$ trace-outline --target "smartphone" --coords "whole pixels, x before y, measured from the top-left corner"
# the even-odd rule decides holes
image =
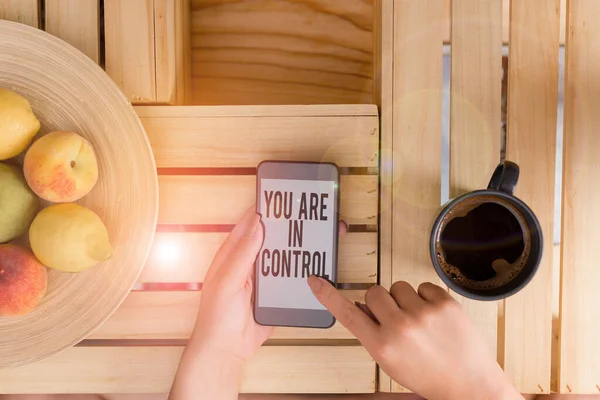
[[[308,276],[315,274],[337,285],[339,182],[339,172],[336,164],[326,163],[264,161],[258,166],[256,207],[264,228],[264,242],[255,262],[254,315],[256,322],[262,325],[321,328],[330,328],[336,320],[313,295],[307,283]]]

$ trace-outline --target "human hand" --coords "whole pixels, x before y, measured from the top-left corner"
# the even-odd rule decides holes
[[[252,301],[254,261],[262,245],[264,234],[259,215],[251,208],[232,231],[215,256],[204,281],[199,311],[194,330],[182,356],[169,399],[174,400],[183,400],[199,398],[229,400],[237,399],[238,387],[245,361],[250,358],[269,336],[272,331],[271,327],[260,326],[254,321]]]
[[[273,328],[259,325],[254,320],[252,299],[254,262],[263,242],[264,234],[259,215],[251,208],[234,229],[218,251],[208,271],[202,287],[202,296],[196,324],[190,343],[206,352],[219,354],[223,357],[242,363],[249,359],[271,334]]]
[[[407,282],[395,282],[389,292],[379,285],[368,289],[365,297],[366,307],[359,308],[342,295],[325,280],[312,275],[307,281],[316,297],[363,345],[389,376],[401,385],[430,400],[447,399],[522,399],[519,393],[514,389],[489,351],[484,341],[462,311],[460,305],[443,289],[431,283],[423,283],[416,292]],[[367,315],[370,309],[372,316]]]

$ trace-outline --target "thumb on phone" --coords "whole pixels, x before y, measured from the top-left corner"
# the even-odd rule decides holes
[[[259,252],[263,242],[264,234],[263,227],[260,221],[260,216],[255,213],[244,230],[242,236],[232,249],[225,261],[216,274],[215,278],[226,284],[226,287],[237,289],[245,285],[253,270],[255,260]]]
[[[373,320],[358,307],[343,295],[326,280],[315,275],[311,275],[308,279],[308,284],[316,298],[320,301],[323,306],[326,307],[337,320],[360,340],[363,345],[368,346],[374,339],[377,332],[378,326]]]

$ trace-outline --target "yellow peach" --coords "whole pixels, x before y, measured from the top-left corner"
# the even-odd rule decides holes
[[[35,141],[26,154],[24,162],[24,171],[27,182],[33,191],[40,197],[45,200],[56,203],[73,202],[85,196],[93,189],[98,179],[98,166],[94,151],[90,143],[78,134],[71,132],[56,131],[50,133]]]
[[[92,211],[82,206],[71,203],[65,203],[51,206],[41,211],[35,218],[30,228],[29,234],[30,244],[34,254],[42,263],[50,268],[64,272],[80,272],[112,257],[113,250],[109,240],[109,236],[106,228],[99,216]]]

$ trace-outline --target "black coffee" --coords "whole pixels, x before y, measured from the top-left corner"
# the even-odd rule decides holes
[[[440,264],[448,276],[462,286],[474,289],[488,289],[500,287],[509,282],[522,270],[528,258],[530,246],[530,237],[524,218],[510,203],[492,196],[479,196],[465,200],[449,211],[442,223],[436,245]]]

